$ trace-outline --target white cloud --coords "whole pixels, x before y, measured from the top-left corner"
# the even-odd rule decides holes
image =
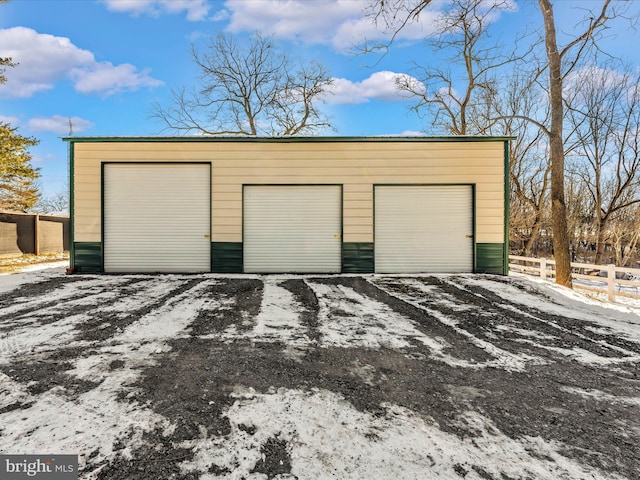
[[[396,73],[388,71],[382,71],[374,73],[369,77],[359,82],[353,82],[347,79],[335,77],[327,95],[323,97],[324,101],[331,104],[352,104],[365,103],[371,100],[376,100],[389,102],[404,101],[410,98],[406,92],[399,91],[397,87],[396,81],[399,77],[403,77],[412,83],[418,80],[405,74]]]
[[[108,62],[98,62],[90,51],[75,46],[68,38],[39,33],[32,29],[23,27],[14,27],[9,29],[0,29],[0,57],[10,57],[19,64],[10,70],[7,83],[0,86],[0,97],[21,98],[29,98],[38,92],[52,89],[57,81],[67,78],[72,80],[77,91],[84,93],[101,93],[109,95],[117,92],[161,85],[160,81],[149,76],[148,71],[137,72],[136,67],[129,64],[114,65]]]
[[[73,128],[73,133],[79,133],[93,126],[93,123],[79,117],[67,117],[59,115],[55,115],[51,117],[38,117],[30,119],[27,124],[30,130],[35,131],[46,131],[58,134],[68,134],[70,130],[70,121]]]
[[[109,62],[101,62],[101,63],[85,67],[76,68],[71,71],[70,76],[75,82],[75,89],[83,94],[102,93],[109,95],[125,90],[135,91],[141,86],[153,87],[161,85],[164,83],[151,77],[150,78],[148,69],[138,72],[135,66],[128,64],[122,64],[115,66]]]
[[[185,38],[189,40],[192,44],[193,43],[202,38],[206,38],[207,36],[208,35],[200,31],[193,31],[185,36]]]
[[[588,65],[580,69],[574,71],[569,74],[564,81],[563,86],[566,93],[571,93],[585,83],[599,85],[603,88],[612,88],[613,86],[623,84],[628,78],[628,73],[610,68],[602,68],[596,65]]]
[[[211,7],[206,0],[102,0],[106,5],[108,10],[116,12],[127,12],[136,15],[146,14],[152,16],[158,16],[164,14],[180,14],[186,10],[187,20],[192,21],[198,21],[206,19]]]
[[[68,38],[36,33],[33,29],[21,27],[0,30],[0,56],[10,57],[19,64],[10,70],[7,75],[8,81],[4,86],[0,86],[0,92],[5,96],[23,98],[29,97],[37,92],[52,89],[55,81],[65,76],[69,69],[77,65],[96,63],[93,55],[88,51],[80,49],[73,45]]]
[[[371,19],[367,17],[367,9],[371,4],[371,0],[327,0],[323,1],[307,0],[226,0],[224,10],[218,12],[214,18],[229,21],[228,30],[232,32],[250,32],[259,31],[281,39],[302,41],[306,43],[331,45],[338,51],[346,51],[362,43],[363,39],[372,40],[382,40],[390,36],[381,29],[377,27]],[[398,40],[415,40],[424,38],[431,33],[431,25],[438,14],[437,10],[424,10],[416,22],[409,23],[398,36]]]
[[[7,116],[0,115],[0,124],[9,124],[13,127],[17,127],[19,123],[19,119],[17,117]]]

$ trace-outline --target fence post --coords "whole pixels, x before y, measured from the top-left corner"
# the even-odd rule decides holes
[[[40,219],[38,214],[34,214],[34,253],[36,256],[40,255]]]
[[[608,300],[612,302],[615,301],[615,285],[616,273],[615,268],[616,268],[614,264],[610,264],[607,266],[607,270],[608,276],[607,274],[608,290]]]
[[[544,280],[546,279],[546,269],[547,271],[546,257],[545,259],[544,257],[540,259],[540,278]]]

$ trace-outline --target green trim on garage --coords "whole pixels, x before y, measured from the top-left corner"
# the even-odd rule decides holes
[[[510,142],[505,140],[504,145],[504,213],[504,233],[503,256],[503,274],[508,276],[509,268],[509,241],[510,227],[509,229],[510,221]]]
[[[374,273],[374,242],[343,242],[342,247],[342,273]]]
[[[214,273],[243,273],[243,242],[211,242],[211,271]]]
[[[75,268],[75,256],[74,233],[74,160],[74,143],[69,143],[69,150],[68,154],[69,158],[69,241],[70,271],[73,272]]]
[[[73,242],[73,249],[72,264],[75,272],[82,273],[97,273],[103,271],[102,258],[102,242]]]
[[[475,273],[502,274],[506,274],[504,264],[504,243],[476,243],[475,247],[476,253],[476,264]]]

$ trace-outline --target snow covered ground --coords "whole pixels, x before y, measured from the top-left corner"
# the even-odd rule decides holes
[[[82,479],[310,479],[508,479],[632,479],[640,477],[637,440],[640,430],[640,308],[603,303],[550,284],[521,278],[474,275],[367,276],[215,275],[65,275],[62,267],[0,276],[0,453],[78,453]]]

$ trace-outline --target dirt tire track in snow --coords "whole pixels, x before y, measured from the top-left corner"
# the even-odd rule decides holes
[[[57,277],[54,279],[48,279],[35,283],[29,283],[20,285],[6,293],[3,294],[0,300],[0,308],[13,304],[17,299],[22,298],[28,299],[31,298],[37,298],[45,296],[54,290],[58,289],[61,285],[85,281],[82,276],[68,276],[66,277]]]
[[[333,278],[324,278],[310,279],[315,282],[333,285],[340,285],[350,288],[363,295],[385,304],[398,314],[408,318],[413,322],[418,330],[431,337],[442,339],[450,346],[443,351],[454,351],[457,358],[473,362],[489,360],[493,357],[483,349],[471,344],[463,337],[434,317],[397,297],[389,294],[375,285],[360,277],[337,277]],[[417,341],[412,343],[419,345]]]
[[[312,288],[302,279],[289,279],[278,284],[293,294],[295,299],[302,305],[304,309],[300,314],[303,323],[307,328],[307,335],[310,340],[318,345],[322,336],[319,330],[319,306],[318,299]]]
[[[53,354],[44,359],[29,361],[21,361],[6,365],[0,365],[0,371],[4,373],[14,381],[25,384],[28,392],[33,395],[39,395],[59,386],[64,388],[66,396],[72,399],[78,395],[93,389],[98,386],[100,382],[94,382],[63,373],[73,369],[73,365],[67,361],[61,361]]]
[[[626,340],[612,333],[608,334],[602,333],[603,327],[591,322],[553,314],[525,305],[508,302],[513,308],[528,314],[535,318],[527,317],[530,322],[537,318],[541,318],[545,321],[536,323],[535,329],[546,333],[564,336],[566,343],[572,345],[579,345],[583,348],[590,344],[592,352],[605,357],[624,357],[619,350],[602,345],[603,341],[613,347],[627,351],[631,354],[640,354],[640,344]],[[514,310],[505,309],[499,305],[507,303],[505,299],[488,289],[466,283],[462,280],[454,280],[445,283],[452,285],[458,285],[475,295],[485,304],[485,308],[492,305],[499,311],[503,312],[503,320],[507,320],[506,316],[510,312],[512,316]],[[584,327],[597,327],[600,331],[596,333]],[[500,277],[491,279],[502,283]]]
[[[11,321],[39,310],[45,305],[48,306],[50,302],[41,299],[48,297],[47,295],[59,289],[61,286],[78,282],[82,282],[84,278],[68,277],[60,277],[62,278],[49,279],[36,283],[22,285],[11,291],[4,294],[0,297],[0,322]],[[23,303],[24,307],[17,311],[6,314],[2,314],[1,308],[16,306],[14,305]],[[0,333],[11,328],[4,325],[0,324]],[[71,292],[68,298],[76,298],[77,293]]]
[[[43,314],[42,310],[53,306],[46,296],[65,285],[83,280],[81,278],[62,277],[62,278],[48,280],[39,284],[43,288],[37,289],[27,295],[18,294],[17,290],[10,294],[11,301],[21,298],[33,299],[23,302],[24,308],[4,315],[0,312],[0,323],[4,323],[4,326],[0,325],[0,333],[11,331],[20,320],[35,312],[39,312],[34,323],[42,325],[53,323],[65,318],[69,315],[69,310],[60,306],[71,308],[74,314],[79,314],[95,310],[96,304],[85,301],[93,296],[100,296],[109,290],[104,286],[91,287],[94,292],[78,297],[78,292],[70,292],[66,297],[56,298],[55,306],[60,310],[56,313],[50,312]],[[146,281],[142,279],[123,279],[123,283],[116,285],[123,295],[128,294],[128,287]],[[114,304],[120,299],[115,295],[108,299],[101,298],[99,302],[101,308]],[[7,306],[3,298],[0,308]],[[82,304],[76,303],[79,298]]]
[[[196,336],[222,332],[231,326],[235,326],[239,331],[246,331],[252,327],[252,319],[256,317],[259,312],[263,293],[263,282],[256,279],[220,279],[217,283],[207,287],[205,293],[218,301],[214,308],[201,310],[198,316],[190,325],[191,335]]]
[[[432,297],[410,285],[404,285],[399,277],[390,283],[385,279],[386,287],[418,299],[420,304],[443,313],[448,317],[456,319],[459,327],[465,330],[475,337],[492,344],[504,350],[515,353],[525,353],[537,357],[557,356],[558,361],[565,357],[561,354],[548,349],[563,349],[568,350],[578,347],[598,356],[615,359],[624,357],[619,350],[588,339],[581,333],[575,333],[586,326],[587,322],[573,319],[568,319],[510,302],[488,290],[466,285],[462,286],[434,277],[421,277],[415,280],[435,289]],[[438,291],[443,292],[450,301],[444,303],[438,301]],[[458,311],[448,304],[452,302],[469,307]],[[522,332],[536,332],[535,342],[530,342],[531,338]]]
[[[586,322],[566,318],[543,312],[530,307],[526,307],[509,302],[490,291],[486,289],[468,285],[460,286],[452,282],[439,282],[442,289],[455,296],[467,304],[471,304],[495,317],[498,321],[478,322],[477,317],[466,315],[461,326],[478,336],[486,335],[487,331],[496,334],[499,342],[506,342],[501,346],[512,351],[523,347],[521,340],[529,340],[514,330],[495,331],[495,325],[510,325],[532,331],[538,332],[549,337],[536,337],[536,343],[548,347],[566,349],[578,347],[599,356],[609,358],[617,358],[624,357],[617,350],[585,338],[584,333],[577,334],[577,330],[583,330]],[[540,354],[539,347],[527,346],[532,351],[537,350],[536,355]],[[514,323],[514,315],[518,310],[526,315],[519,315]],[[509,305],[513,310],[503,307]],[[492,342],[497,343],[495,337]],[[508,347],[507,342],[512,343]]]
[[[178,285],[173,287],[168,291],[153,301],[148,303],[142,303],[140,307],[133,309],[125,315],[120,315],[117,313],[106,313],[99,310],[84,322],[75,326],[78,331],[77,340],[81,340],[97,342],[101,342],[109,339],[120,332],[133,323],[137,321],[145,315],[158,309],[169,302],[175,297],[188,291],[194,288],[205,280],[204,278],[179,278],[177,281]],[[144,283],[140,285],[144,288]]]

